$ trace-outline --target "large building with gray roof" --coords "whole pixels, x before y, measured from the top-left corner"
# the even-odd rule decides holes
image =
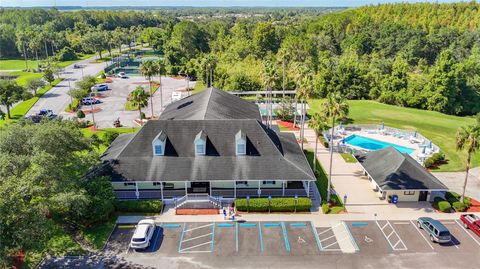
[[[150,120],[137,133],[120,135],[110,146],[102,157],[104,167],[111,177],[117,197],[125,199],[179,199],[187,194],[203,195],[226,198],[244,197],[309,196],[309,188],[314,187],[315,177],[293,134],[275,131],[263,124],[257,105],[222,91],[212,88],[168,105],[158,120]]]

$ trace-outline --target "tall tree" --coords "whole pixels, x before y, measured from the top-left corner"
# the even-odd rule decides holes
[[[131,92],[128,97],[128,102],[129,100],[132,104],[132,105],[138,109],[140,119],[142,119],[142,114],[141,109],[147,106],[148,104],[148,95],[141,86],[137,86],[134,91]]]
[[[28,97],[28,93],[24,87],[18,85],[16,82],[8,80],[0,80],[0,104],[4,105],[6,107],[8,120],[9,119],[11,119],[10,108],[13,104],[27,97]]]
[[[460,201],[464,203],[465,193],[467,185],[471,163],[472,156],[480,149],[480,113],[475,124],[466,127],[462,127],[457,131],[456,140],[456,146],[457,150],[461,151],[466,150],[467,154],[466,173],[463,186],[462,196]]]
[[[272,101],[273,96],[272,92],[275,85],[275,83],[278,78],[274,63],[270,61],[265,61],[264,63],[263,78],[264,85],[266,90],[267,104],[266,110],[267,112],[267,124],[270,128],[272,126],[273,110],[273,99]]]
[[[155,62],[156,68],[157,73],[159,77],[160,102],[161,110],[162,112],[163,110],[163,90],[162,79],[162,75],[166,74],[166,67],[165,63],[163,59],[161,59]]]
[[[346,99],[338,93],[329,93],[323,105],[323,114],[327,117],[331,119],[331,125],[330,146],[329,144],[330,150],[330,155],[329,174],[327,190],[327,201],[330,201],[331,193],[330,194],[331,187],[332,169],[333,159],[334,133],[335,123],[338,118],[342,118],[347,116],[349,111],[349,105]]]
[[[147,78],[149,82],[150,99],[151,111],[151,117],[153,120],[154,116],[153,100],[152,83],[152,79],[154,75],[158,74],[157,67],[157,66],[154,61],[150,60],[148,60],[143,62],[140,66],[140,70],[141,74]]]
[[[316,138],[315,143],[315,148],[313,162],[313,168],[314,172],[317,172],[316,165],[317,161],[317,157],[316,156],[318,152],[318,147],[319,137],[321,137],[324,131],[328,129],[328,125],[325,118],[321,114],[317,113],[315,113],[309,121],[308,126],[313,129]]]
[[[42,87],[45,86],[45,82],[42,79],[38,78],[33,78],[29,80],[28,80],[25,86],[29,91],[33,92],[34,96],[35,95],[37,94],[37,90]]]

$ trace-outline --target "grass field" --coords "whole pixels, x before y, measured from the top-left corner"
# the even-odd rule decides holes
[[[356,163],[357,161],[353,155],[349,153],[342,153],[340,154],[344,160],[348,163]]]
[[[117,217],[115,214],[114,216],[104,223],[82,230],[81,233],[84,239],[92,245],[95,249],[100,250],[102,249],[115,226]]]
[[[25,64],[25,60],[21,59],[16,59],[12,60],[0,60],[0,70],[25,70],[26,66]],[[37,65],[39,61],[33,60],[28,60],[28,67],[31,68],[37,68]]]
[[[102,140],[106,132],[113,132],[121,134],[126,133],[130,133],[138,131],[141,128],[137,127],[123,127],[121,128],[110,128],[98,129],[97,131],[93,132],[90,128],[86,128],[82,129],[82,132],[85,137],[90,137],[95,133]],[[101,144],[97,150],[98,153],[101,154],[107,149],[108,145],[102,144]]]
[[[383,121],[387,127],[388,126],[412,131],[416,130],[434,142],[445,153],[448,163],[439,167],[438,171],[461,171],[465,169],[466,161],[466,153],[456,151],[455,146],[455,137],[458,128],[476,122],[472,117],[460,117],[448,115],[437,112],[387,105],[372,101],[360,100],[349,101],[350,108],[349,118],[356,124],[378,124]],[[309,113],[321,111],[321,100],[309,100],[310,109]],[[480,152],[473,157],[473,166],[480,166]]]

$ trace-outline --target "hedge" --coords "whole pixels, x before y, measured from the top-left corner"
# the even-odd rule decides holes
[[[235,205],[237,209],[241,211],[262,212],[269,212],[269,202],[268,198],[251,198],[247,207],[247,198],[235,199]],[[271,212],[295,212],[295,198],[272,198],[271,203]],[[297,202],[296,209],[298,211],[309,211],[312,205],[311,198],[299,197]]]
[[[440,197],[435,197],[434,200],[433,204],[434,208],[443,212],[450,212],[451,208],[451,204],[447,201],[444,199]]]
[[[162,202],[159,200],[133,200],[129,201],[116,201],[115,203],[115,207],[116,211],[120,212],[143,213],[158,213],[161,211],[162,207]]]
[[[446,192],[445,195],[445,199],[446,199],[453,205],[454,202],[459,201],[460,201],[461,195],[455,192]],[[463,203],[467,208],[471,206],[471,198],[469,197],[464,197],[464,199]]]
[[[455,211],[460,212],[465,212],[467,210],[467,206],[463,203],[460,202],[460,201],[456,201],[452,203],[452,205],[455,210]]]

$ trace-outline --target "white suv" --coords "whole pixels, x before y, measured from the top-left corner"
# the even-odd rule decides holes
[[[148,247],[149,247],[153,234],[155,230],[155,223],[153,219],[144,219],[139,222],[136,227],[135,231],[131,240],[130,247],[134,249],[144,249]]]

